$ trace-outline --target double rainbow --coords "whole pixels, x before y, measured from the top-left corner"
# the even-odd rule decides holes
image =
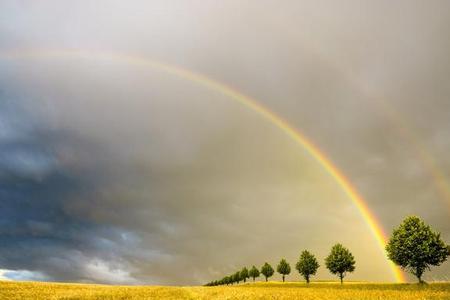
[[[269,109],[254,99],[220,82],[201,74],[176,66],[148,59],[143,57],[101,52],[93,52],[74,50],[60,50],[56,51],[18,51],[6,53],[0,53],[0,59],[7,59],[39,58],[46,57],[71,57],[89,59],[108,59],[122,62],[128,64],[155,69],[185,79],[222,94],[246,107],[277,127],[304,149],[322,166],[339,185],[358,209],[362,217],[372,233],[381,251],[385,254],[386,235],[373,213],[369,209],[364,199],[357,191],[350,181],[316,145],[302,133]],[[397,282],[405,282],[404,274],[388,259],[389,266],[392,273]]]

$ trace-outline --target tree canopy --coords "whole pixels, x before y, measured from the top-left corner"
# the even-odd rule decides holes
[[[253,265],[249,272],[249,276],[254,279],[252,280],[255,281],[255,277],[256,278],[260,276],[260,273],[258,269],[254,266]]]
[[[332,247],[331,252],[325,260],[326,266],[332,274],[336,274],[340,277],[341,285],[343,282],[343,278],[346,276],[347,272],[353,272],[355,269],[355,261],[353,256],[349,250],[340,244],[338,243]]]
[[[394,231],[386,247],[389,259],[402,268],[408,271],[418,278],[419,282],[422,282],[422,276],[425,270],[430,270],[430,266],[437,266],[443,263],[450,254],[450,246],[445,244],[441,238],[439,233],[435,232],[417,216],[409,216]]]
[[[249,278],[249,273],[247,268],[245,266],[240,272],[240,276],[241,280],[243,280],[245,284],[247,278]]]
[[[296,265],[296,268],[301,275],[303,276],[307,283],[311,282],[310,281],[310,276],[315,275],[320,265],[314,255],[309,252],[310,251],[304,250],[301,254],[299,260]]]
[[[240,272],[238,271],[232,275],[233,283],[235,283],[239,284],[240,280],[241,282]]]
[[[265,277],[265,280],[268,281],[268,278],[272,276],[274,274],[274,270],[271,265],[266,262],[265,263],[261,269],[261,275],[262,273]]]
[[[291,273],[291,268],[288,262],[283,258],[280,262],[277,267],[277,272],[281,274],[283,282],[285,282],[285,276]]]

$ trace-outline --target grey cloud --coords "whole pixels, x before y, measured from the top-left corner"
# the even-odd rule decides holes
[[[0,268],[40,274],[44,280],[117,283],[194,284],[221,276],[247,264],[276,263],[283,255],[293,263],[302,249],[309,248],[322,259],[333,242],[341,241],[353,250],[359,264],[354,278],[385,281],[391,279],[387,265],[361,216],[333,179],[300,147],[270,123],[219,93],[163,72],[112,60],[69,57],[6,59],[0,58]],[[24,49],[78,49],[135,54],[196,70],[254,97],[311,138],[353,182],[388,232],[407,214],[419,214],[450,240],[449,203],[440,195],[415,142],[433,158],[443,174],[449,177],[449,76],[448,3],[436,1],[422,8],[419,2],[369,2],[349,1],[346,6],[332,1],[244,2],[138,2],[125,6],[119,2],[47,2],[38,4],[0,3],[0,53]],[[430,276],[441,278],[448,274],[449,263],[433,271]],[[330,278],[325,270],[320,270],[320,278]]]

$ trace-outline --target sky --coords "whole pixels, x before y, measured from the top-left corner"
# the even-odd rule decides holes
[[[332,175],[306,150],[266,118],[219,91],[159,67],[132,63],[122,57],[139,57],[200,74],[251,97],[305,135],[345,174],[388,235],[408,215],[419,215],[450,243],[450,39],[450,2],[443,1],[252,1],[0,1],[0,279],[136,284],[196,285],[220,278],[244,267],[261,266],[267,261],[274,266],[284,257],[294,266],[302,250],[307,249],[316,255],[321,265],[316,279],[332,279],[323,262],[333,243],[341,242],[353,252],[357,269],[347,277],[353,280],[394,281],[389,264],[361,213]],[[449,280],[450,262],[427,272],[426,280]],[[295,268],[287,280],[301,280]]]

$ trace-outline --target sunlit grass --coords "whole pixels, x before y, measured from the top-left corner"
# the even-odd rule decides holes
[[[355,300],[390,299],[394,300],[421,299],[439,299],[446,300],[450,299],[450,283],[435,283],[422,285],[414,284],[389,284],[348,282],[343,285],[333,282],[321,282],[311,283],[308,287],[305,283],[289,282],[284,283],[278,282],[260,282],[253,284],[242,284],[238,286],[204,287],[169,287],[147,286],[116,286],[73,284],[47,283],[21,282],[0,282],[0,299],[10,300],[27,299],[46,299],[50,300],[61,299],[67,300],[84,299],[109,299],[113,300],[144,299],[302,299],[307,300],[330,299]]]

